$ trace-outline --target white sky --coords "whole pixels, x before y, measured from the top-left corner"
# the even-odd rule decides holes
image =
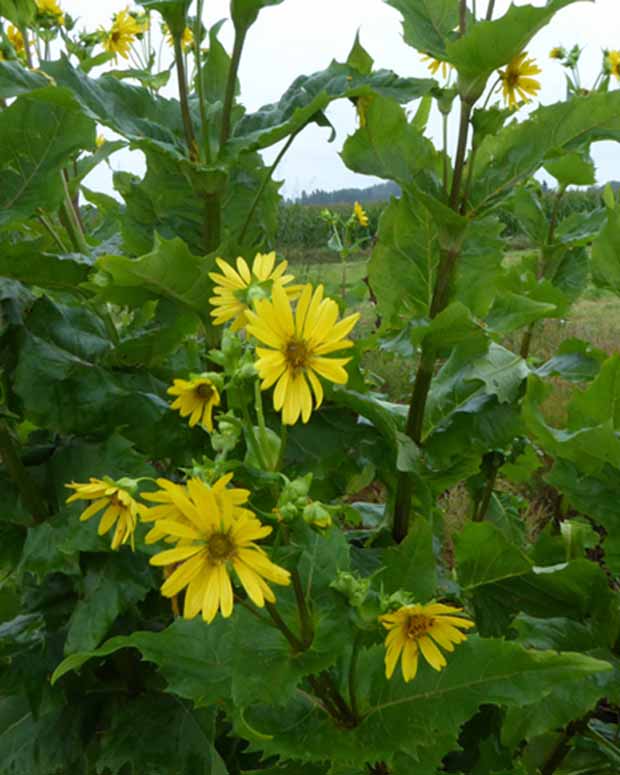
[[[429,77],[428,71],[415,52],[402,41],[400,14],[381,0],[286,0],[280,5],[264,9],[249,34],[240,71],[242,100],[250,112],[264,104],[276,101],[297,76],[325,69],[332,59],[345,60],[359,27],[362,43],[374,58],[376,68],[388,68],[403,76]],[[563,98],[565,91],[564,70],[558,63],[548,59],[549,50],[557,44],[569,48],[577,42],[584,48],[580,65],[583,86],[591,85],[599,71],[602,48],[620,48],[620,0],[583,0],[559,12],[548,26],[535,37],[527,50],[543,68],[540,102],[547,105]],[[276,177],[285,180],[284,195],[293,197],[316,188],[330,190],[343,187],[372,185],[376,179],[355,174],[346,169],[338,154],[345,139],[356,127],[355,112],[348,99],[331,104],[327,114],[337,130],[337,139],[328,145],[328,131],[311,125],[298,137],[280,166]],[[127,6],[124,0],[61,0],[62,7],[81,20],[79,28],[91,29],[109,25],[112,13]],[[593,147],[599,182],[620,178],[620,155],[614,143],[599,143]],[[122,152],[112,157],[112,167],[141,174],[143,166],[139,153]],[[206,0],[206,25],[228,16],[229,0]],[[88,185],[99,190],[111,191],[110,172],[101,166],[88,180]],[[429,133],[438,142],[440,125],[437,115],[432,115]],[[222,32],[222,41],[230,49],[233,26],[228,22]],[[505,13],[510,0],[497,0],[495,16]],[[478,13],[486,8],[487,0],[477,0]],[[544,6],[544,0],[532,0],[531,5]],[[267,152],[267,159],[271,159],[277,150]],[[517,0],[516,5],[525,5],[524,0]]]

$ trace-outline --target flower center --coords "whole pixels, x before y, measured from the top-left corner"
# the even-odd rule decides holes
[[[228,536],[220,533],[215,533],[209,540],[207,546],[211,561],[221,562],[231,557],[234,552],[235,547],[234,544]]]
[[[506,73],[506,82],[509,88],[514,88],[519,85],[520,78],[520,74],[519,70],[515,69],[511,69],[509,68]]]
[[[299,369],[305,367],[307,364],[309,352],[306,343],[302,340],[291,339],[286,345],[284,354],[287,362],[293,369]]]
[[[435,620],[422,614],[416,614],[411,616],[410,616],[406,626],[407,633],[407,638],[413,640],[417,640],[426,634],[431,628]]]
[[[195,389],[196,394],[201,400],[208,401],[212,397],[213,393],[213,389],[211,385],[204,383],[200,383]]]

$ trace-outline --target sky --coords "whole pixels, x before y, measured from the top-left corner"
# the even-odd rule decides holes
[[[249,34],[240,70],[241,98],[250,112],[264,104],[276,101],[297,76],[325,69],[332,59],[345,61],[358,29],[362,43],[375,60],[375,67],[391,69],[402,76],[428,77],[429,73],[416,52],[402,41],[401,15],[382,0],[284,0],[283,4],[264,9]],[[550,104],[564,97],[565,90],[564,71],[558,62],[549,59],[549,50],[558,44],[570,49],[576,43],[584,48],[580,65],[583,86],[591,85],[599,71],[602,48],[620,48],[620,0],[583,0],[561,10],[530,44],[527,51],[543,69],[539,103]],[[297,138],[278,169],[277,178],[285,181],[281,192],[290,199],[318,188],[329,190],[375,184],[379,179],[359,175],[347,170],[339,156],[344,139],[356,129],[355,111],[348,99],[333,103],[326,112],[338,132],[334,142],[328,143],[329,131],[312,125]],[[78,29],[108,26],[112,13],[128,6],[121,0],[61,0],[62,7],[80,20]],[[620,154],[615,143],[604,142],[592,147],[599,182],[620,178]],[[111,167],[141,174],[144,168],[140,153],[125,151],[112,156]],[[206,0],[206,25],[228,16],[229,0]],[[100,165],[86,183],[95,189],[111,192],[111,171]],[[427,131],[437,144],[440,136],[440,117],[434,111]],[[230,51],[232,42],[232,23],[226,22],[220,38]],[[495,17],[505,13],[510,0],[496,0]],[[265,158],[269,163],[278,151],[277,147],[266,152]],[[543,6],[545,0],[530,0],[530,5]],[[486,8],[486,0],[477,0],[478,7]],[[449,141],[454,144],[456,131],[454,127]],[[515,5],[527,5],[523,0],[516,0]]]

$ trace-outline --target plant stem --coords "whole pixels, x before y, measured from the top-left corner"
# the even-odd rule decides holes
[[[358,632],[354,638],[349,669],[348,679],[349,701],[352,713],[356,721],[359,721],[359,714],[357,700],[357,665],[359,653],[360,641],[360,633]]]
[[[242,412],[245,424],[244,428],[248,445],[255,456],[260,467],[264,470],[268,470],[262,454],[262,450],[254,432],[254,426],[246,405],[244,404],[242,408]]]
[[[255,196],[239,236],[239,243],[242,243],[256,210],[261,197],[267,185],[271,179],[276,169],[284,156],[291,146],[293,141],[306,125],[304,125],[291,134],[283,147],[278,154],[271,166],[267,169],[264,177]]]
[[[463,100],[461,103],[461,110],[458,142],[454,168],[454,174],[450,197],[450,205],[456,212],[460,192],[466,152],[470,116],[473,105],[468,101]]]
[[[234,100],[237,78],[241,57],[246,35],[247,29],[236,30],[231,61],[229,69],[224,100],[220,136],[220,149],[230,137],[231,129],[232,111]]]
[[[276,471],[279,471],[282,467],[284,460],[286,449],[287,442],[288,438],[288,426],[282,421],[280,432],[280,446],[279,455],[277,463]]]
[[[495,0],[489,0],[486,16],[486,21],[488,21],[492,20],[495,4]]]
[[[56,230],[52,224],[43,213],[42,211],[39,211],[38,219],[41,224],[56,243],[60,250],[65,253],[67,252],[67,248],[65,244],[64,244]]]
[[[588,723],[593,713],[589,713],[583,718],[569,723],[562,733],[560,738],[552,750],[549,756],[543,765],[540,770],[540,775],[552,775],[558,769],[569,752],[571,747],[570,743],[571,738],[587,729]]]
[[[46,502],[39,492],[38,488],[30,476],[20,457],[18,444],[6,423],[0,419],[0,457],[19,492],[24,505],[32,516],[35,523],[40,523],[48,516],[49,510]]]
[[[449,167],[448,146],[448,113],[442,113],[442,133],[443,155],[443,188],[445,193],[448,194]]]
[[[28,36],[28,32],[27,27],[23,26],[18,28],[21,34],[24,42],[24,46],[27,63],[29,68],[33,69],[34,65],[30,48],[30,42]]]
[[[460,0],[459,11],[459,32],[460,36],[464,35],[466,31],[467,5],[467,0]]]
[[[300,576],[297,569],[291,570],[291,577],[297,605],[300,624],[300,631],[302,650],[307,650],[313,642],[314,636],[314,625],[307,604]]]
[[[202,148],[207,165],[211,163],[211,153],[210,146],[209,129],[206,111],[206,104],[204,90],[204,84],[202,78],[202,55],[200,47],[200,40],[202,28],[202,18],[203,14],[204,0],[197,0],[195,23],[194,24],[194,54],[196,66],[196,80],[201,122]]]
[[[190,112],[187,83],[182,45],[181,36],[175,35],[173,41],[178,84],[179,96],[181,112],[189,158],[193,161],[197,161],[198,157],[198,151]]]
[[[70,194],[65,174],[62,170],[60,175],[64,190],[64,200],[61,206],[61,210],[64,217],[68,233],[74,248],[79,252],[85,254],[89,253],[90,249],[87,243],[75,210]]]
[[[275,625],[282,633],[295,653],[299,653],[304,651],[303,644],[291,630],[281,617],[273,603],[266,601],[265,604],[265,608],[272,619]]]
[[[488,473],[487,478],[482,496],[479,501],[476,502],[472,520],[475,522],[480,522],[484,520],[487,513],[497,478],[498,473],[501,465],[492,464]]]

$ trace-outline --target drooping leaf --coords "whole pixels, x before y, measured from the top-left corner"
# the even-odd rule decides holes
[[[50,85],[50,81],[44,74],[30,70],[17,61],[0,61],[0,99],[5,99],[18,96],[21,94],[45,87]]]

